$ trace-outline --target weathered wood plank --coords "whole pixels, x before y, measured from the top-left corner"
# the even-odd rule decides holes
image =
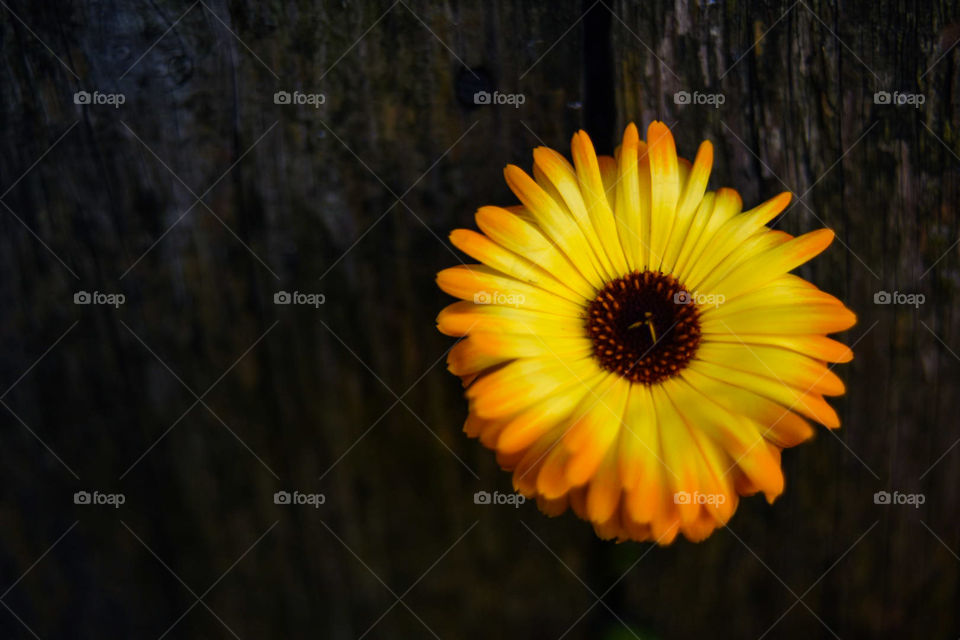
[[[824,623],[798,604],[769,632],[772,637],[847,636],[958,636],[958,450],[952,399],[960,385],[958,291],[957,2],[935,2],[922,11],[899,1],[840,7],[835,3],[437,3],[383,2],[80,3],[67,7],[21,2],[0,8],[0,91],[4,124],[0,150],[0,281],[3,400],[0,568],[9,586],[75,521],[80,522],[3,600],[41,637],[161,635],[195,599],[162,563],[199,595],[269,531],[203,600],[239,637],[359,637],[412,584],[406,603],[439,637],[559,637],[594,600],[574,574],[599,595],[628,571],[604,599],[622,620],[648,638],[708,633],[757,638],[800,596]],[[801,273],[848,302],[861,319],[847,337],[858,357],[839,369],[850,390],[839,403],[844,427],[784,455],[788,489],[774,507],[746,499],[730,527],[703,544],[660,549],[603,543],[573,517],[546,520],[532,509],[488,509],[472,504],[474,490],[510,487],[489,453],[459,433],[465,409],[457,382],[442,369],[449,341],[432,328],[446,297],[432,284],[435,272],[458,261],[445,236],[484,204],[513,202],[500,173],[507,162],[529,167],[532,148],[542,143],[567,152],[571,133],[585,125],[608,153],[627,121],[666,120],[688,157],[705,137],[718,148],[712,185],[738,188],[748,206],[787,188],[802,197],[777,224],[792,233],[830,225],[839,241]],[[567,637],[619,637],[627,631],[599,604],[572,628]],[[398,604],[373,630],[393,638],[428,634],[421,622]],[[199,605],[171,631],[186,636],[230,634]],[[924,493],[927,503],[920,509],[875,506],[872,494],[881,489]],[[121,510],[71,505],[75,490],[124,493]],[[317,510],[273,504],[274,491],[324,492],[327,502]],[[125,293],[120,309],[72,304],[78,290]],[[320,308],[274,305],[279,290],[325,294]],[[920,308],[873,304],[876,291],[924,293]],[[879,90],[919,93],[927,99],[919,108],[874,103]],[[523,94],[521,106],[469,104],[476,90]],[[320,107],[274,103],[277,91],[324,94]],[[723,105],[677,105],[677,91],[723,94]],[[124,95],[123,105],[76,105],[76,91]],[[14,616],[2,614],[4,636],[30,636]],[[422,574],[476,521],[480,522],[419,582]]]

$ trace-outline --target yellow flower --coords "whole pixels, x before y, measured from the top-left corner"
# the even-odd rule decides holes
[[[789,272],[825,250],[834,233],[824,228],[797,237],[766,226],[791,200],[785,192],[745,213],[735,190],[705,191],[714,156],[711,143],[702,142],[693,164],[677,156],[673,135],[661,121],[651,123],[644,143],[633,123],[627,127],[616,157],[598,156],[583,130],[572,137],[572,165],[560,154],[545,147],[535,149],[533,178],[512,164],[505,169],[506,182],[523,205],[479,208],[475,220],[481,232],[459,229],[450,234],[454,245],[483,264],[453,267],[437,274],[440,288],[461,300],[440,312],[437,325],[442,333],[463,338],[449,352],[448,368],[462,379],[470,405],[464,431],[496,451],[499,465],[513,472],[513,486],[553,516],[570,508],[593,525],[599,537],[671,543],[680,531],[690,540],[701,541],[733,515],[740,496],[762,492],[771,503],[784,489],[779,452],[814,435],[808,419],[836,429],[840,419],[823,397],[844,394],[844,385],[826,364],[852,360],[851,349],[825,335],[853,326],[856,316],[837,299]]]

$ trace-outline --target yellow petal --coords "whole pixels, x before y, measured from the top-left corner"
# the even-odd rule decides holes
[[[585,280],[580,273],[554,243],[544,236],[532,219],[528,219],[524,212],[512,212],[505,208],[486,206],[478,210],[475,217],[478,227],[496,243],[538,265],[585,298],[590,299],[596,294],[596,288]]]
[[[611,446],[589,483],[587,491],[587,513],[589,520],[595,523],[606,523],[613,518],[619,506],[621,494],[620,478],[618,470],[616,447]]]
[[[728,221],[741,212],[742,202],[740,196],[734,189],[720,188],[709,202],[706,197],[698,210],[688,235],[690,239],[685,244],[673,270],[681,282],[690,282],[692,271],[697,268],[700,263],[701,254],[709,249],[719,229],[723,227]],[[712,204],[712,207],[704,208],[708,204]]]
[[[623,432],[619,442],[620,472],[625,489],[641,493],[645,492],[647,486],[654,483],[648,478],[658,475],[659,468],[663,463],[659,457],[659,430],[654,405],[647,385],[631,385],[625,416]]]
[[[698,473],[696,466],[699,457],[695,455],[695,446],[690,436],[689,428],[683,416],[665,392],[663,384],[650,387],[659,423],[661,449],[664,462],[667,470],[666,478],[671,490],[671,499],[677,507],[681,523],[689,523],[696,519],[700,506],[683,498],[691,497],[699,491]]]
[[[604,191],[609,205],[612,212],[615,207],[616,192],[617,190],[616,186],[618,178],[618,168],[616,158],[605,155],[599,155],[597,159],[604,187]]]
[[[649,523],[659,508],[661,495],[664,491],[664,479],[667,469],[661,456],[659,426],[654,404],[648,387],[644,385],[633,385],[630,390],[624,428],[619,440],[620,472],[626,494],[625,507],[630,518],[638,522]]]
[[[830,428],[838,428],[841,422],[834,409],[817,393],[795,388],[773,379],[742,371],[733,370],[700,360],[692,360],[682,374],[686,376],[687,372],[700,373],[716,380],[723,380],[775,401]]]
[[[651,222],[649,247],[650,253],[650,265],[653,270],[659,270],[666,250],[666,245],[675,221],[675,215],[680,193],[678,165],[675,142],[669,128],[663,122],[655,121],[649,125],[647,133],[647,142],[651,181]]]
[[[669,394],[683,410],[693,424],[725,451],[756,485],[762,489],[770,501],[783,491],[783,477],[778,460],[771,456],[760,431],[761,426],[747,416],[727,410],[701,391],[701,382],[692,367],[687,367],[679,380],[673,377],[663,383],[664,392]]]
[[[608,274],[613,279],[627,270],[627,264],[622,247],[618,239],[612,206],[606,195],[600,165],[592,144],[586,132],[580,131],[572,137],[571,149],[575,170],[567,174],[572,193],[578,194],[590,226],[594,229],[597,242],[596,250],[606,256],[612,269]]]
[[[555,355],[559,359],[577,359],[589,357],[593,349],[592,344],[586,337],[561,338],[533,335],[496,333],[480,331],[473,331],[469,337],[461,341],[450,350],[447,360],[449,370],[456,375],[468,375],[517,358]]]
[[[731,476],[727,473],[733,461],[726,452],[715,443],[701,429],[693,428],[691,434],[702,458],[702,465],[700,469],[700,483],[702,493],[706,494],[707,499],[702,506],[710,515],[714,521],[714,527],[718,524],[725,524],[735,512],[738,502],[738,497]]]
[[[765,224],[783,210],[790,201],[791,196],[790,192],[784,192],[754,209],[736,216],[726,222],[714,235],[710,243],[698,257],[697,265],[690,272],[685,281],[692,289],[707,290],[716,283],[718,273],[728,272],[732,268],[721,269],[721,263],[726,259],[751,255],[744,251],[744,245],[749,239],[763,229]]]
[[[437,276],[438,286],[448,294],[477,304],[510,307],[576,317],[582,313],[582,306],[560,297],[543,289],[522,282],[484,265],[462,265],[442,270]]]
[[[579,337],[583,335],[583,318],[571,316],[564,316],[518,308],[488,304],[477,304],[465,301],[459,301],[445,307],[437,317],[438,329],[446,335],[457,337],[465,335],[474,330],[478,331],[517,334],[535,334],[544,337]]]
[[[800,236],[757,255],[742,263],[730,272],[715,274],[706,279],[702,286],[704,290],[715,291],[732,300],[736,296],[760,287],[810,260],[827,248],[834,238],[834,232],[829,229],[819,229]]]
[[[696,385],[697,391],[707,396],[730,412],[744,414],[760,425],[762,437],[784,448],[793,446],[814,436],[814,431],[808,422],[784,406],[765,397],[721,380],[716,380],[689,371],[686,377],[691,383]]]
[[[544,454],[543,461],[538,466],[538,473],[536,479],[536,491],[547,499],[555,499],[570,492],[572,486],[565,474],[565,469],[570,457],[570,452],[558,441]],[[584,517],[584,513],[578,510],[576,505],[571,499],[571,505],[580,517]]]
[[[471,401],[471,409],[483,417],[492,418],[507,417],[524,409],[553,392],[562,385],[569,383],[571,379],[586,380],[598,369],[592,358],[564,361],[551,355],[537,358],[527,358],[516,360],[492,372],[479,377],[466,391],[467,398]]]
[[[824,334],[846,330],[856,324],[856,316],[852,311],[836,304],[812,304],[759,307],[735,313],[701,317],[701,330],[704,336],[712,338],[715,334],[729,335],[756,334],[774,335],[819,333]]]
[[[704,341],[699,347],[696,354],[697,359],[716,364],[724,368],[747,372],[772,379],[784,384],[790,385],[798,389],[831,396],[842,395],[846,389],[840,378],[823,364],[804,355],[776,347]]]
[[[659,504],[659,509],[655,512],[650,524],[651,537],[661,546],[667,546],[673,542],[680,530],[681,520],[677,505],[674,502],[674,497],[669,484],[665,482]]]
[[[594,389],[606,374],[598,372],[586,381],[575,380],[534,404],[511,419],[501,434],[497,444],[498,451],[509,453],[520,451],[532,445],[562,422],[567,421],[572,416],[573,412],[590,390]]]
[[[683,187],[677,207],[676,220],[667,245],[661,269],[665,272],[672,271],[684,245],[688,240],[692,225],[698,209],[704,197],[713,161],[713,147],[709,141],[704,141],[701,145]]]
[[[573,220],[586,242],[590,250],[586,256],[595,270],[604,281],[614,277],[615,272],[599,240],[587,213],[572,166],[562,155],[551,149],[539,146],[534,152],[533,176],[535,181],[549,196],[556,204],[565,216]]]
[[[527,496],[538,495],[546,500],[555,501],[565,496],[565,492],[561,491],[549,497],[538,493],[538,480],[547,457],[555,447],[565,428],[564,426],[558,426],[547,435],[536,440],[525,452],[519,463],[515,467],[513,475],[513,486],[515,490]]]
[[[538,225],[561,250],[587,281],[596,286],[603,282],[602,273],[598,272],[594,260],[594,256],[585,237],[575,222],[543,188],[518,167],[509,164],[503,172],[510,188],[536,220]]]
[[[835,305],[842,308],[842,303],[835,297],[820,290],[792,274],[786,274],[758,288],[731,299],[717,297],[718,304],[712,307],[708,306],[702,309],[703,318],[719,319],[746,311],[753,311],[762,315],[762,309],[781,306],[788,307],[797,307],[807,305]],[[700,293],[708,292],[701,289]]]
[[[617,194],[615,204],[617,230],[626,258],[631,270],[638,270],[644,266],[648,252],[645,247],[649,246],[649,220],[642,219],[640,203],[641,197],[638,168],[638,156],[639,136],[636,127],[631,123],[625,130],[618,157],[618,177],[616,185]]]
[[[711,334],[710,340],[734,343],[745,343],[749,345],[763,345],[780,347],[824,361],[834,363],[845,363],[853,360],[853,352],[848,346],[822,335],[795,335],[729,334]]]
[[[504,274],[526,283],[543,289],[576,303],[582,304],[586,301],[583,296],[576,293],[547,272],[528,260],[508,250],[484,235],[467,229],[456,229],[450,235],[451,243],[460,250],[484,264]]]
[[[571,486],[578,486],[586,483],[595,472],[620,431],[630,385],[627,381],[615,374],[609,374],[608,390],[586,395],[583,404],[588,406],[574,422],[561,444],[570,454],[565,470],[566,478]]]

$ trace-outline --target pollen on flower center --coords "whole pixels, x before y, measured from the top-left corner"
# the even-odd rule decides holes
[[[636,383],[651,385],[678,374],[694,356],[701,339],[701,334],[698,309],[682,285],[671,276],[658,272],[647,271],[632,273],[607,283],[587,309],[586,330],[593,343],[595,357],[603,368]]]

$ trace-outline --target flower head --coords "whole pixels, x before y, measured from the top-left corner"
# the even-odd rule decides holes
[[[615,156],[597,156],[585,131],[572,137],[572,163],[544,146],[535,150],[533,177],[511,164],[504,175],[521,206],[480,208],[475,216],[479,232],[459,228],[450,235],[454,245],[482,264],[452,267],[438,273],[438,285],[460,300],[441,311],[437,325],[444,334],[463,338],[449,352],[448,368],[462,379],[470,405],[464,431],[496,451],[499,465],[513,472],[513,486],[553,516],[570,508],[592,524],[600,537],[671,543],[678,533],[700,541],[732,517],[740,496],[762,492],[771,503],[784,489],[779,452],[813,436],[809,420],[837,429],[840,419],[823,397],[843,394],[844,386],[828,364],[851,360],[851,349],[825,335],[852,327],[856,316],[837,299],[789,272],[825,250],[835,234],[824,228],[797,237],[766,226],[791,200],[786,192],[744,213],[739,193],[731,189],[706,190],[713,159],[712,144],[703,141],[692,164],[677,156],[673,135],[662,122],[651,123],[644,143],[631,123]]]

